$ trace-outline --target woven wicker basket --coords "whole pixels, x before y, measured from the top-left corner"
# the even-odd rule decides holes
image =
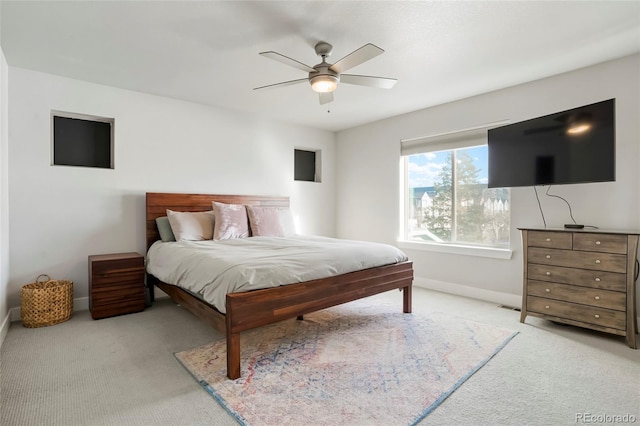
[[[73,308],[73,282],[64,280],[51,280],[48,275],[43,274],[38,276],[35,282],[23,286],[21,292],[21,317],[24,327],[33,328],[54,325],[69,320],[71,316]],[[47,280],[40,280],[44,278]]]

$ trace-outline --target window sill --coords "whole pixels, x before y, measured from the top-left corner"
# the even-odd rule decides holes
[[[402,241],[398,241],[398,247],[402,249],[407,249],[438,252],[461,255],[465,255],[482,257],[508,260],[512,258],[513,250],[506,248],[484,247],[456,244],[431,243],[427,242],[419,242],[400,240]]]

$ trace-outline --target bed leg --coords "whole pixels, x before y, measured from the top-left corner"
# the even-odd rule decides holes
[[[298,315],[297,318],[297,320],[301,321],[305,319],[304,318],[303,315]]]
[[[410,286],[404,287],[402,288],[403,292],[403,312],[406,313],[411,313],[412,311],[412,289],[411,284]]]
[[[240,333],[228,333],[226,338],[227,344],[227,374],[228,378],[232,380],[236,379],[240,377]]]

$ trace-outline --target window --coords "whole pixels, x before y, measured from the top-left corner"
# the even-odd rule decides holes
[[[508,246],[510,237],[510,197],[509,188],[487,188],[488,168],[486,138],[486,129],[478,135],[477,131],[464,135],[468,132],[458,132],[456,137],[437,137],[403,142],[402,150],[403,154],[405,196],[404,201],[404,241],[503,247]]]

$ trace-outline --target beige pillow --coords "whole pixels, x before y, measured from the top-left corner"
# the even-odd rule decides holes
[[[249,229],[246,209],[244,205],[219,203],[214,201],[212,204],[215,217],[215,222],[213,236],[213,240],[220,240],[238,238],[244,238],[249,236]]]
[[[167,209],[167,216],[173,232],[177,241],[186,241],[211,240],[213,236],[214,220],[214,211],[198,212],[178,212]]]

